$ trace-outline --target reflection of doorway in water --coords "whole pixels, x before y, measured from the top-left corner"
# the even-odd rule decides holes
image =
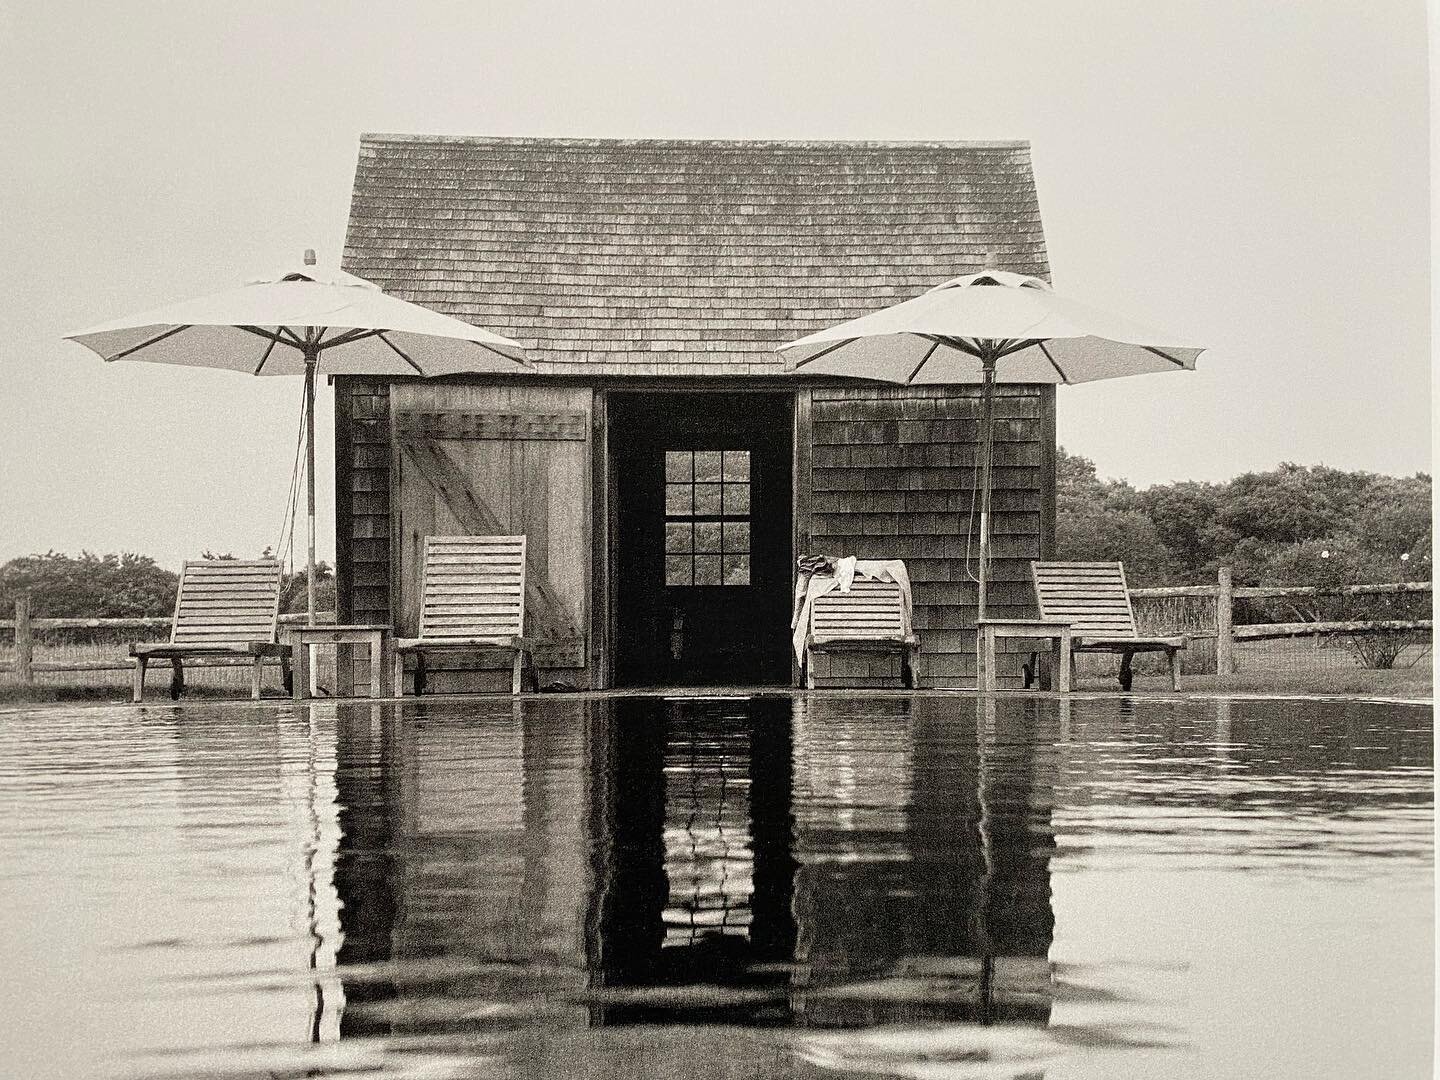
[[[591,948],[592,986],[609,990],[706,985],[727,988],[730,993],[673,993],[662,1006],[628,1002],[626,993],[605,994],[591,1016],[598,1023],[710,1021],[776,1023],[785,1020],[786,968],[793,952],[794,924],[789,905],[794,866],[790,850],[790,704],[786,700],[670,701],[643,699],[620,702],[605,748],[600,818],[611,826],[599,845],[604,861]]]

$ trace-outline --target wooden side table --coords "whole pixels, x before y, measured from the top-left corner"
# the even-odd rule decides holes
[[[288,627],[286,633],[293,648],[293,700],[300,701],[309,698],[310,678],[310,645],[331,644],[339,646],[368,645],[370,664],[370,696],[374,698],[389,696],[385,693],[385,673],[391,626],[376,624],[324,625]]]
[[[995,666],[996,641],[1001,638],[1035,638],[1052,640],[1054,644],[1058,689],[1062,694],[1071,692],[1071,664],[1072,628],[1069,622],[1051,619],[987,619],[977,622],[977,685],[980,692],[991,692],[996,689]]]

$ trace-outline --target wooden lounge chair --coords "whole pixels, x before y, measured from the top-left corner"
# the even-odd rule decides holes
[[[1072,632],[1071,657],[1080,652],[1119,653],[1122,657],[1119,676],[1120,688],[1129,691],[1132,683],[1131,663],[1135,653],[1161,651],[1166,654],[1172,691],[1178,689],[1178,651],[1186,646],[1185,637],[1142,637],[1138,635],[1122,562],[1040,562],[1030,563],[1041,619],[1070,622]]]
[[[893,650],[899,652],[902,664],[902,680],[907,687],[915,688],[919,637],[905,630],[904,595],[898,583],[855,577],[848,593],[835,589],[815,598],[811,606],[809,628],[805,642],[804,671],[806,688],[815,689],[815,653],[842,650],[864,651]]]
[[[129,651],[135,662],[132,701],[141,702],[147,665],[151,659],[170,659],[172,670],[170,697],[177,700],[184,689],[183,659],[196,657],[245,656],[252,660],[251,698],[260,699],[263,659],[279,656],[282,666],[282,677],[288,694],[291,685],[290,646],[278,643],[277,635],[282,569],[278,560],[190,560],[183,564],[170,642],[157,644],[132,643]]]
[[[528,666],[534,686],[533,643],[523,635],[526,564],[526,536],[425,536],[419,637],[395,639],[395,693],[403,694],[404,656],[415,656],[415,694],[425,693],[427,654],[438,652],[470,652],[502,649],[512,654],[512,695],[521,693],[523,671]]]

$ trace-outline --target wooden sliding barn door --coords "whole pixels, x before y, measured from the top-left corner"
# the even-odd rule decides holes
[[[590,546],[590,389],[397,384],[391,413],[394,444],[392,539],[394,575],[392,588],[397,636],[414,636],[418,621],[424,537],[428,535],[527,535],[526,632],[539,643],[536,660],[543,676],[577,686],[588,685],[585,630],[588,618],[588,561]]]

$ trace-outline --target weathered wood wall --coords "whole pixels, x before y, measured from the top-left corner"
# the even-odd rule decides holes
[[[585,387],[484,386],[425,382],[388,384],[337,378],[337,608],[341,620],[390,623],[398,636],[414,636],[417,629],[424,535],[523,533],[530,538],[526,633],[539,641],[536,658],[543,679],[588,686],[585,645],[589,614],[591,388]],[[458,658],[452,673],[440,668],[429,685],[437,692],[489,689],[490,674],[466,675],[465,670],[492,666],[479,656]]]
[[[971,575],[978,571],[979,391],[970,387],[851,387],[810,389],[810,406],[796,411],[808,420],[811,447],[808,466],[798,460],[797,536],[803,551],[843,556],[904,559],[912,580],[916,629],[921,639],[921,683],[928,686],[974,686],[976,587]],[[992,508],[992,568],[989,613],[997,617],[1022,617],[1035,612],[1027,562],[1046,556],[1053,549],[1055,448],[1053,387],[1003,386],[997,389]],[[897,685],[888,660],[835,653],[818,673],[820,684]],[[1029,654],[1030,644],[1007,641],[1011,652],[999,659],[1000,686],[1019,685],[1021,653]]]

